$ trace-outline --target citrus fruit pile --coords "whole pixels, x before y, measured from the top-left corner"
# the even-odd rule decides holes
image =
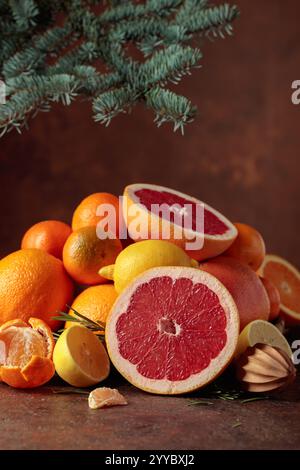
[[[263,238],[257,230],[244,223],[232,223],[219,212],[202,201],[169,188],[147,184],[133,184],[126,187],[122,199],[108,193],[96,193],[85,198],[75,209],[70,226],[61,221],[48,220],[37,223],[24,234],[20,249],[0,260],[0,380],[20,389],[40,386],[51,379],[55,371],[68,384],[77,387],[92,387],[109,377],[110,362],[133,385],[148,392],[162,394],[182,394],[202,387],[215,379],[233,362],[257,346],[255,361],[265,346],[280,349],[290,362],[292,352],[286,339],[273,324],[279,316],[289,324],[300,323],[300,275],[297,269],[279,256],[267,254]],[[107,403],[126,404],[110,388],[102,388],[91,397],[92,407],[100,407]]]

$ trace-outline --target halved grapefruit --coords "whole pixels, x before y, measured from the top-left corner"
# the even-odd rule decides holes
[[[300,272],[290,263],[277,255],[267,254],[259,271],[260,275],[273,283],[278,290],[280,295],[280,307],[287,324],[300,324]]]
[[[227,218],[208,205],[195,198],[169,188],[150,184],[131,184],[124,189],[123,212],[129,235],[135,242],[143,239],[164,238],[163,234],[169,232],[168,240],[184,249],[194,259],[201,260],[216,256],[225,251],[233,242],[237,235],[237,229]],[[138,218],[140,226],[148,228],[144,234],[138,234],[133,230],[134,222]],[[164,213],[155,213],[154,206],[164,204]],[[183,228],[180,238],[176,238],[178,231],[179,227]],[[188,226],[183,224],[184,217],[190,221]],[[199,218],[200,207],[204,217],[204,221]],[[196,247],[187,248],[187,243],[192,244]],[[153,227],[158,227],[157,232],[153,234]]]
[[[172,395],[185,393],[200,388],[213,380],[223,371],[232,359],[237,343],[239,332],[239,315],[236,305],[227,289],[214,276],[194,268],[184,267],[160,267],[148,270],[136,278],[119,296],[108,317],[106,329],[106,342],[109,355],[116,369],[131,383],[141,389],[151,393]]]

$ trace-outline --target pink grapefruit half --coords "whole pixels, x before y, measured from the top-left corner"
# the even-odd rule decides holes
[[[131,383],[141,389],[151,393],[172,395],[186,393],[206,385],[218,376],[230,362],[236,349],[239,331],[239,313],[231,295],[221,282],[211,275],[198,269],[182,267],[160,267],[148,270],[134,280],[119,296],[108,317],[106,329],[106,342],[109,355],[116,369]]]
[[[197,260],[202,260],[216,256],[224,252],[233,242],[237,236],[237,229],[229,220],[216,210],[205,203],[197,199],[175,190],[160,186],[148,184],[133,184],[126,187],[124,191],[123,208],[123,213],[127,226],[130,237],[135,241],[152,238],[164,238],[163,234],[167,228],[169,232],[168,241],[174,243],[184,249],[193,258]],[[139,235],[132,229],[134,220],[138,212],[139,221],[143,227],[147,227],[145,234]],[[190,223],[188,227],[184,226],[179,221],[174,214],[174,205],[177,205],[177,217],[179,211],[181,216],[190,216]],[[204,206],[204,220],[199,231],[199,216],[197,212],[199,205]],[[152,205],[161,205],[162,203],[168,208],[163,214],[155,213]],[[187,248],[187,243],[193,241],[198,241],[201,245],[199,249],[194,243],[195,248],[191,249]],[[181,238],[176,238],[176,229],[183,227]],[[159,227],[157,235],[154,236],[151,228],[156,225]]]

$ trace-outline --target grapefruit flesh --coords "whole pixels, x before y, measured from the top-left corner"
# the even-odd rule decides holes
[[[172,205],[176,204],[183,208],[185,204],[189,204],[191,206],[192,230],[196,230],[196,203],[192,200],[174,193],[172,193],[166,190],[159,191],[153,189],[145,188],[136,191],[135,194],[139,199],[141,203],[146,207],[148,211],[151,211],[152,204],[166,204],[171,207]],[[229,227],[212,212],[205,208],[204,209],[204,233],[211,235],[220,235],[225,233]],[[174,212],[170,211],[170,218],[174,220]]]
[[[285,318],[287,324],[300,324],[300,272],[290,263],[284,259],[276,255],[267,254],[261,267],[259,272],[263,277],[272,282],[279,291],[280,299],[280,309],[283,314],[279,314]]]
[[[185,267],[160,267],[148,270],[134,280],[121,294],[114,305],[107,321],[106,334],[106,343],[110,357],[114,365],[127,380],[137,387],[149,392],[161,394],[176,394],[185,393],[199,388],[207,384],[223,371],[232,358],[237,344],[239,329],[239,318],[237,308],[227,289],[214,277],[197,269]]]
[[[225,256],[221,256],[201,264],[198,268],[217,277],[226,287],[231,294],[237,306],[240,317],[240,325],[241,331],[249,322],[259,319],[264,320],[268,320],[270,312],[270,302],[266,291],[261,281],[256,273],[247,265],[233,258]]]
[[[170,234],[168,240],[186,250],[189,255],[194,259],[201,260],[216,256],[225,251],[233,242],[237,235],[237,229],[227,218],[211,207],[197,199],[180,192],[160,186],[147,184],[133,184],[126,187],[124,191],[124,196],[123,211],[129,235],[135,242],[145,238],[163,238],[164,229],[168,226]],[[147,227],[146,236],[142,235],[138,236],[131,228],[131,222],[137,217],[133,214],[138,212],[140,221],[143,227]],[[202,225],[198,219],[199,215],[197,209],[201,204],[203,208],[203,213],[204,219]],[[159,231],[158,236],[154,236],[150,229],[156,224],[159,223]],[[195,248],[187,247],[187,242],[195,241],[199,240],[201,244],[199,247],[195,244]],[[165,210],[158,214],[154,211],[154,205],[163,205]],[[176,227],[182,227],[182,234],[179,239],[175,237]],[[189,226],[183,226],[185,220],[188,220]],[[182,217],[182,221],[178,218],[178,214]]]

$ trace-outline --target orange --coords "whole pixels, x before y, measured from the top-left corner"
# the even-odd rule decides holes
[[[77,207],[74,212],[72,222],[72,228],[74,231],[87,226],[96,226],[105,216],[97,215],[97,211],[98,207],[102,204],[108,204],[112,205],[115,209],[116,216],[115,225],[116,230],[115,235],[118,236],[119,232],[119,202],[118,198],[114,195],[109,193],[103,192],[98,192],[100,193],[95,193],[88,196],[84,199],[81,202]]]
[[[68,237],[63,250],[63,262],[67,271],[74,280],[80,284],[91,285],[108,282],[98,274],[99,269],[106,265],[113,264],[117,256],[122,250],[121,242],[117,239],[106,239],[102,240],[98,238],[95,226],[88,226],[75,231]]]
[[[63,222],[55,220],[47,220],[35,224],[27,230],[23,237],[21,244],[21,249],[32,248],[37,248],[43,250],[56,257],[62,259],[62,251],[66,240],[72,231],[71,227]]]
[[[111,284],[104,284],[102,285],[93,286],[86,289],[77,296],[73,303],[69,312],[70,315],[74,316],[73,309],[93,321],[105,323],[108,315],[118,295],[113,285]],[[70,321],[65,324],[66,329],[67,328],[75,324]]]
[[[0,325],[10,320],[18,318],[26,322],[30,317],[34,317],[42,319],[54,330],[60,326],[60,322],[53,320],[52,317],[56,315],[58,311],[65,309],[72,299],[73,289],[73,285],[64,268],[62,261],[49,254],[44,251],[36,249],[26,249],[16,251],[5,257],[0,262]]]
[[[206,271],[216,277],[228,290],[232,296],[237,306],[240,318],[240,327],[241,331],[249,322],[259,319],[264,320],[268,320],[270,311],[270,303],[269,298],[265,289],[257,274],[247,265],[233,258],[225,256],[220,256],[199,265],[199,269]]]
[[[272,282],[279,291],[280,299],[280,310],[281,308],[280,316],[283,316],[287,324],[300,324],[300,272],[290,263],[284,259],[276,255],[267,254],[259,272],[263,277]]]
[[[278,290],[274,284],[269,280],[265,278],[261,277],[260,276],[261,281],[263,284],[268,295],[270,303],[270,310],[269,319],[267,320],[271,321],[275,320],[279,315],[280,311],[280,295]]]
[[[0,381],[4,382],[9,385],[16,388],[33,388],[41,385],[47,382],[53,377],[55,370],[52,360],[52,355],[54,347],[54,340],[50,329],[45,322],[36,318],[29,318],[28,324],[20,319],[17,319],[7,322],[0,327]]]
[[[238,235],[233,243],[223,254],[227,256],[230,256],[248,265],[255,271],[260,267],[264,259],[265,253],[265,244],[263,238],[259,232],[255,229],[247,224],[241,223],[236,223],[234,224],[238,231]]]

